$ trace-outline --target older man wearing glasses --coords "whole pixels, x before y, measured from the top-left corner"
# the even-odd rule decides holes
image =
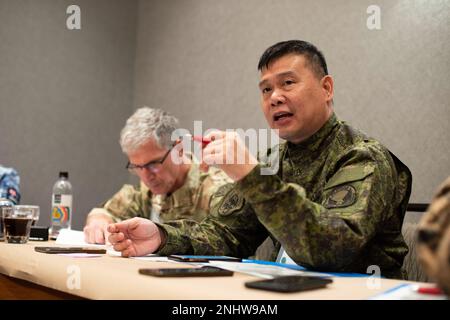
[[[174,117],[159,109],[144,107],[137,110],[127,121],[121,132],[120,143],[122,150],[128,157],[129,161],[126,167],[130,172],[138,176],[140,180],[139,186],[125,185],[110,199],[98,208],[94,208],[88,215],[84,230],[85,240],[89,243],[103,244],[108,235],[107,226],[111,223],[134,217],[142,217],[158,222],[162,222],[185,218],[201,221],[209,212],[209,200],[219,187],[232,181],[222,171],[216,168],[210,168],[207,172],[203,172],[199,169],[199,165],[193,162],[189,154],[175,154],[184,161],[172,161],[177,157],[170,157],[171,153],[183,151],[174,149],[175,143],[171,139],[172,132],[177,129],[178,120]]]

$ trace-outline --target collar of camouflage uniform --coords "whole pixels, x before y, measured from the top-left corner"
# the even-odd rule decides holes
[[[315,151],[320,147],[322,143],[329,135],[338,123],[338,119],[334,112],[333,113],[326,123],[314,134],[310,137],[304,141],[298,144],[296,144],[289,142],[286,143],[286,146],[289,151],[289,156],[295,156],[295,152],[300,152],[306,150],[311,151]]]

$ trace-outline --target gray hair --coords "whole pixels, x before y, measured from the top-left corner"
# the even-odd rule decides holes
[[[159,146],[165,148],[170,148],[174,142],[171,139],[172,132],[178,128],[178,119],[170,115],[166,112],[162,110],[148,107],[143,107],[136,110],[134,114],[127,120],[125,125],[120,134],[120,144],[123,152],[127,154],[136,150],[153,138]]]

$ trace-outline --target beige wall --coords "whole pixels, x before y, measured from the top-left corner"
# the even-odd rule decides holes
[[[278,41],[297,38],[314,42],[324,53],[336,84],[335,107],[339,116],[382,141],[410,167],[414,176],[412,202],[428,202],[436,186],[450,173],[449,104],[450,1],[368,0],[341,1],[259,0],[142,0],[138,1],[112,0],[0,0],[0,163],[17,167],[22,177],[23,203],[39,204],[42,209],[41,225],[48,224],[51,189],[59,170],[69,170],[75,191],[75,227],[80,229],[88,210],[118,189],[129,177],[123,167],[125,160],[117,143],[119,131],[134,108],[144,105],[165,108],[180,118],[184,127],[191,128],[194,120],[204,120],[204,128],[267,128],[259,107],[257,61],[265,48]],[[74,2],[82,8],[82,31],[70,31],[65,28],[66,7]],[[367,6],[374,3],[381,7],[381,30],[371,31],[366,28]]]
[[[124,167],[126,163],[118,143],[119,132],[131,110],[135,45],[137,1],[115,0],[75,1],[47,0],[0,0],[0,163],[7,166],[13,166],[19,171],[21,178],[22,203],[41,205],[40,225],[49,225],[51,190],[60,170],[68,170],[74,189],[74,227],[80,229],[90,208],[104,200],[119,188],[128,175]],[[82,30],[70,31],[66,28],[66,7],[75,2],[81,7]]]
[[[326,55],[330,73],[335,77],[335,110],[340,117],[382,141],[410,167],[414,177],[412,202],[428,202],[438,184],[450,174],[450,66],[449,62],[450,48],[450,1],[374,0],[335,1],[315,0],[308,1],[290,0],[244,0],[212,1],[204,0],[150,1],[140,0],[135,81],[135,106],[146,105],[166,108],[181,118],[185,128],[191,128],[193,120],[204,120],[204,127],[231,128],[265,128],[266,124],[259,109],[257,62],[264,49],[278,41],[293,39],[304,39],[316,44]],[[381,7],[381,30],[370,30],[366,27],[367,7],[375,3]]]

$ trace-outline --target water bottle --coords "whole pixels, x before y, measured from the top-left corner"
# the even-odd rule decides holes
[[[72,212],[73,214],[72,205],[72,188],[71,184],[68,179],[68,172],[59,172],[59,178],[56,182],[53,187],[52,198],[51,221],[51,226],[49,231],[51,239],[56,239],[58,235],[60,230],[65,228],[69,229],[71,228]]]

